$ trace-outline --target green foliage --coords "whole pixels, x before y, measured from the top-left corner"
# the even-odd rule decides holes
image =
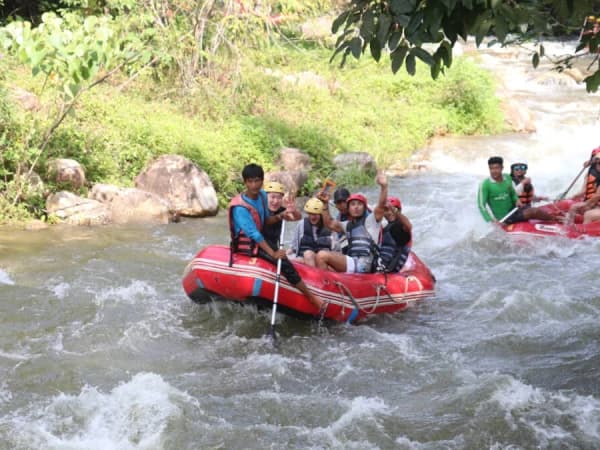
[[[336,182],[339,186],[345,186],[350,189],[363,186],[368,186],[373,184],[376,173],[371,171],[366,171],[357,165],[351,165],[341,170],[336,170],[334,175]]]
[[[73,100],[83,88],[88,87],[102,76],[101,71],[107,72],[118,66],[140,58],[144,55],[142,51],[144,45],[135,34],[120,34],[111,16],[87,16],[81,24],[82,16],[70,13],[59,16],[53,13],[45,13],[42,17],[42,22],[37,28],[32,28],[31,23],[23,21],[15,21],[0,30],[0,45],[17,56],[22,63],[31,67],[33,77],[42,73],[46,78],[48,83],[64,94],[66,100]]]
[[[596,2],[592,0],[544,0],[520,2],[469,0],[438,0],[428,1],[406,0],[354,0],[345,6],[332,25],[332,33],[339,34],[332,60],[341,54],[341,66],[346,63],[348,55],[357,59],[367,52],[378,62],[383,51],[389,51],[392,72],[396,74],[403,64],[409,74],[414,75],[416,70],[415,60],[420,60],[429,67],[431,77],[435,79],[452,64],[452,48],[459,37],[466,41],[469,36],[473,36],[478,47],[486,36],[493,34],[501,44],[514,44],[529,40],[537,40],[540,36],[551,34],[555,29],[567,34],[579,31],[586,15],[595,10]],[[592,34],[583,36],[581,48],[587,47],[593,54],[600,41],[600,36]],[[600,84],[600,75],[593,75],[585,79],[588,91],[595,92]],[[558,68],[570,65],[573,59],[580,56],[573,54],[555,62]],[[537,68],[544,49],[532,53],[532,65]],[[595,59],[596,74],[600,73],[600,60]]]
[[[497,98],[488,94],[496,89],[490,77],[476,70],[474,65],[464,60],[460,60],[454,70],[449,71],[444,79],[439,81],[443,84],[441,104],[444,108],[448,131],[453,134],[489,134],[497,132],[501,129],[503,120],[502,115],[498,113],[499,107],[499,102]]]
[[[141,59],[129,66],[130,79],[117,85],[101,84],[81,98],[80,93],[95,82],[90,78],[77,93],[78,105],[48,137],[44,153],[39,150],[56,116],[51,106],[56,100],[47,94],[55,92],[64,103],[62,78],[28,77],[13,66],[8,71],[11,81],[38,92],[46,92],[44,108],[38,113],[15,115],[0,91],[0,121],[4,120],[11,135],[3,141],[0,169],[5,174],[0,190],[7,198],[26,198],[18,175],[35,163],[43,178],[47,160],[58,157],[75,159],[84,166],[89,183],[103,182],[132,186],[135,177],[150,161],[163,154],[176,153],[190,158],[208,173],[217,191],[222,206],[241,189],[240,171],[247,162],[257,162],[267,170],[277,170],[275,163],[280,147],[297,147],[311,156],[312,170],[304,194],[310,193],[335,172],[332,162],[334,155],[351,151],[368,151],[383,168],[405,159],[432,136],[448,133],[481,133],[497,131],[500,127],[492,82],[482,71],[471,64],[457,60],[436,83],[422,70],[424,54],[414,53],[415,76],[400,71],[394,77],[385,65],[350,60],[343,70],[327,63],[329,50],[318,48],[305,49],[277,41],[277,45],[249,47],[228,59],[225,52],[209,53],[194,47],[187,29],[177,43],[177,30],[187,27],[183,21],[172,23],[194,3],[182,0],[166,22],[168,30],[146,30],[145,38],[154,42],[150,67],[155,78],[144,77]],[[96,19],[119,37],[142,27],[146,20],[141,13],[120,20]],[[45,197],[32,193],[27,198],[29,210],[18,205],[12,213],[0,212],[0,221],[23,213],[39,215]],[[335,174],[337,183],[354,186],[372,183],[373,175],[351,170]],[[46,75],[62,69],[64,76],[72,76],[67,64],[60,65],[61,58],[75,58],[75,53],[58,53],[52,58],[58,69],[41,59],[36,65]],[[67,25],[86,36],[85,22],[75,23],[63,18],[56,29],[66,31]],[[182,67],[195,52],[199,52],[196,70],[189,66],[188,82],[183,82]],[[48,38],[41,46],[25,51],[27,62],[52,41]],[[96,77],[107,72],[109,66],[97,68]],[[23,57],[17,52],[0,63]],[[46,191],[53,191],[61,187],[46,183]],[[141,8],[141,2],[125,8]],[[43,33],[29,28],[30,33]]]

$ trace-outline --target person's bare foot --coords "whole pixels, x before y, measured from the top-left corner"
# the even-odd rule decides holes
[[[309,297],[309,300],[316,308],[320,310],[325,306],[325,302],[324,302],[313,294],[312,293]]]

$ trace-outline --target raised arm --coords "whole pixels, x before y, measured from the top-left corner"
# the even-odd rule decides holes
[[[383,217],[385,212],[385,208],[387,203],[388,193],[388,183],[386,175],[382,172],[378,172],[376,178],[376,182],[380,187],[380,194],[379,192],[378,202],[373,211],[374,217],[378,223]]]
[[[330,197],[328,192],[320,192],[315,196],[323,202],[323,210],[322,214],[323,222],[324,226],[330,230],[340,233],[344,233],[344,229],[340,222],[332,218],[329,212],[329,197]]]
[[[284,212],[284,216],[285,220],[290,221],[297,221],[302,219],[302,214],[296,207],[295,197],[289,196],[284,201],[284,206],[286,207],[286,211]]]

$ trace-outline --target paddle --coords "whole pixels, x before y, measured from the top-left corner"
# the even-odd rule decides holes
[[[501,223],[505,223],[503,222],[512,215],[518,208],[519,207],[516,207],[513,209],[501,219],[497,222]]]
[[[280,284],[281,272],[281,268],[282,260],[278,258],[277,262],[277,266],[275,288],[273,300],[273,305],[270,329],[268,335],[274,339],[276,338],[275,329],[275,320],[278,301],[278,297]],[[281,250],[283,247],[284,236],[285,226],[285,220],[282,220],[281,227],[281,231],[279,239],[279,249]]]
[[[580,171],[572,182],[569,186],[556,200],[556,201],[561,200],[563,200],[569,191],[573,186],[584,171],[587,167],[584,165]]]

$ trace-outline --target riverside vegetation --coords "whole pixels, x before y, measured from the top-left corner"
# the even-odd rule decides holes
[[[204,31],[202,42],[198,37],[197,21],[183,20],[194,11],[178,6],[157,17],[155,12],[145,10],[142,2],[117,2],[107,18],[102,11],[75,8],[42,16],[20,43],[15,37],[15,20],[1,29],[0,82],[0,223],[18,222],[42,216],[46,196],[64,187],[44,178],[46,163],[53,158],[73,158],[85,166],[88,185],[100,182],[128,186],[149,161],[162,154],[175,153],[191,159],[210,176],[223,206],[241,187],[239,172],[251,160],[273,170],[279,148],[296,146],[310,155],[313,167],[305,192],[313,189],[333,171],[332,158],[347,151],[367,151],[383,169],[408,156],[433,136],[448,134],[492,134],[503,130],[503,120],[492,77],[469,59],[460,57],[436,80],[432,80],[428,68],[417,65],[416,75],[389,72],[389,63],[348,59],[343,68],[329,61],[336,43],[328,36],[309,38],[300,31],[306,20],[332,12],[330,2],[270,2],[269,14],[251,16],[237,9],[213,14],[212,21],[223,27]],[[37,94],[38,108],[25,109],[14,100],[17,88]],[[350,171],[336,181],[353,187],[371,181],[366,175]],[[33,189],[29,180],[37,172],[45,182],[42,190]],[[96,48],[99,32],[113,34]],[[80,35],[85,39],[75,44],[64,37]],[[297,82],[306,73],[312,82]],[[274,22],[279,15],[286,20]]]

